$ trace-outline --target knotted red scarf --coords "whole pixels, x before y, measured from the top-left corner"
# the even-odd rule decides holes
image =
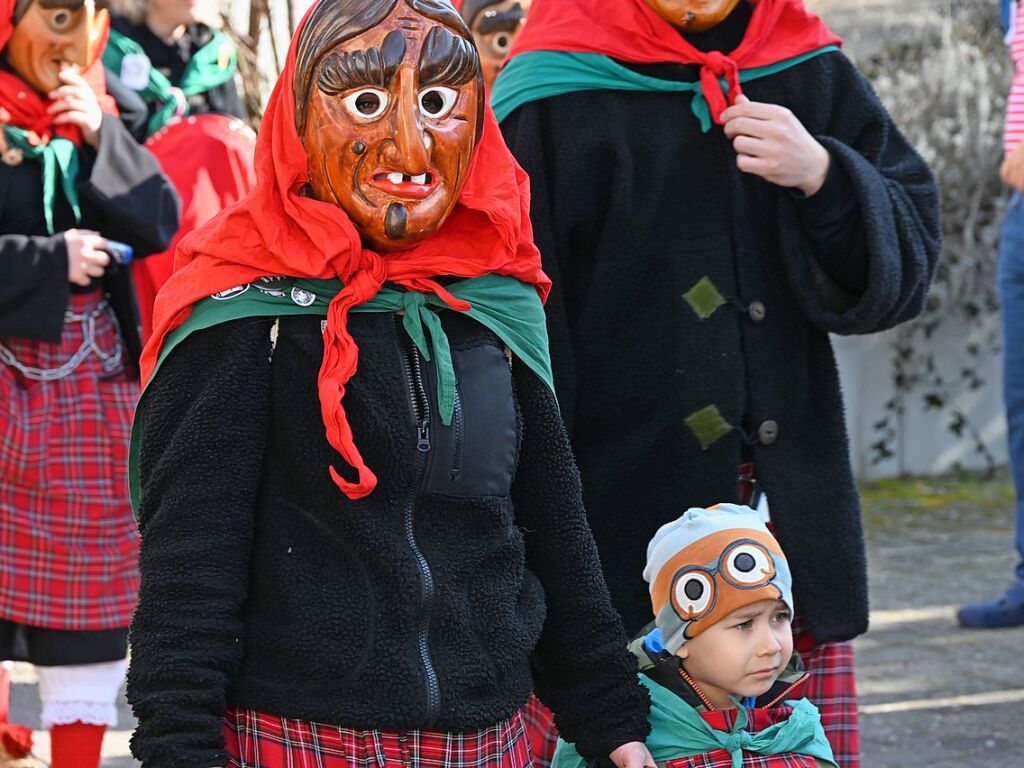
[[[11,72],[0,70],[0,122],[21,128],[34,135],[34,144],[46,145],[54,135],[72,140],[77,146],[81,144],[82,139],[79,127],[69,124],[52,125],[55,114],[48,114],[47,109],[53,103],[48,97],[39,94]],[[104,69],[99,58],[109,35],[109,24],[103,33],[103,38],[97,53],[97,59],[82,74],[98,98],[103,111],[117,115],[116,104],[106,91]],[[13,18],[16,0],[0,0],[0,52],[4,49],[14,29]]]
[[[306,151],[296,131],[293,86],[297,38],[302,34],[305,18],[291,43],[286,64],[267,105],[256,148],[256,186],[249,195],[185,238],[176,253],[175,271],[159,293],[154,310],[154,332],[143,353],[141,363],[143,382],[149,381],[168,333],[186,320],[194,304],[212,294],[268,275],[341,280],[345,288],[330,303],[324,335],[324,354],[318,381],[320,403],[328,441],[357,473],[356,481],[347,481],[332,467],[332,479],[350,499],[364,498],[375,488],[376,478],[357,451],[343,405],[346,387],[358,367],[358,349],[346,326],[349,310],[373,298],[387,280],[414,291],[435,293],[454,309],[467,309],[432,278],[445,275],[475,277],[491,273],[511,276],[533,285],[545,300],[551,284],[542,270],[529,219],[529,182],[507,149],[489,107],[464,188],[451,216],[435,234],[403,251],[382,255],[363,248],[359,233],[341,208],[299,194],[309,180]]]
[[[608,0],[533,0],[527,23],[513,45],[509,58],[532,51],[557,51],[601,54],[617,60],[634,63],[672,63],[700,65],[702,90],[714,121],[720,125],[720,115],[742,92],[739,80],[739,71],[771,65],[829,45],[841,45],[841,39],[829,31],[820,18],[805,9],[802,0],[741,0],[755,5],[744,39],[734,51],[704,53],[696,48],[674,27],[662,18],[643,0],[616,0],[614,12],[610,12]],[[718,78],[725,78],[728,85],[727,98],[718,84]]]

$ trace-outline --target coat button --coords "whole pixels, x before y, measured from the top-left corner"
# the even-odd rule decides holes
[[[765,420],[758,428],[758,440],[761,445],[766,446],[773,444],[777,440],[779,429],[777,422],[773,420]]]
[[[761,323],[765,319],[766,311],[765,305],[759,301],[754,301],[749,304],[747,312],[751,320],[756,323]]]

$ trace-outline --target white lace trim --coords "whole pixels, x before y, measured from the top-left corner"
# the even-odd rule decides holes
[[[44,704],[41,716],[42,725],[44,729],[48,729],[55,725],[64,725],[79,722],[89,725],[115,727],[118,723],[118,716],[116,704],[85,701],[51,701]]]

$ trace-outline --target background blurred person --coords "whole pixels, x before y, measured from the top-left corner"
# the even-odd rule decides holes
[[[489,88],[493,83],[515,39],[525,22],[532,0],[453,0],[454,4],[470,27],[479,53],[485,84]]]
[[[104,64],[125,88],[133,90],[148,106],[146,118],[136,126],[135,135],[156,156],[182,198],[181,228],[167,250],[132,266],[145,339],[152,329],[152,307],[155,296],[173,270],[174,251],[180,238],[208,220],[225,207],[243,197],[255,183],[253,160],[255,137],[244,121],[245,112],[236,84],[237,52],[233,42],[217,28],[216,4],[210,0],[114,0],[110,43],[103,55]]]
[[[867,82],[838,48],[839,39],[798,0],[618,0],[536,0],[491,94],[509,146],[531,178],[532,217],[539,249],[554,286],[546,309],[559,399],[583,476],[587,507],[610,590],[629,631],[646,623],[642,571],[647,540],[683,508],[736,499],[769,514],[794,569],[797,613],[796,643],[811,674],[807,696],[818,705],[839,765],[850,768],[859,762],[852,638],[866,631],[868,615],[866,567],[858,494],[851,469],[838,376],[828,334],[863,334],[887,329],[920,313],[940,250],[938,195],[930,170],[900,133]]]
[[[1024,625],[1024,195],[1024,59],[1024,19],[1020,3],[1013,0],[1002,0],[1003,18],[1008,27],[1007,36],[1015,66],[1015,74],[1008,100],[1004,138],[1005,158],[1000,171],[1003,181],[1013,190],[1004,218],[1001,231],[998,272],[998,289],[1001,305],[1003,328],[1004,397],[1008,430],[1009,458],[1016,489],[1016,548],[1020,558],[1015,571],[1016,578],[1004,594],[994,599],[970,604],[961,608],[957,615],[961,626],[973,628],[1004,628]]]
[[[129,257],[110,240],[126,242],[140,256],[165,248],[177,226],[177,199],[154,158],[139,146],[112,111],[98,58],[108,31],[107,11],[90,0],[5,0],[0,3],[0,116],[3,149],[0,166],[0,448],[0,658],[36,664],[44,725],[51,730],[53,768],[96,768],[105,727],[117,724],[116,697],[124,677],[128,627],[138,587],[137,534],[128,499],[127,466],[129,429],[136,398],[140,344],[129,275],[113,256]]]

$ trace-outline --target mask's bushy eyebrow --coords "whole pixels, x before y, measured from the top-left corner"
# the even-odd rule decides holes
[[[405,56],[406,50],[405,37],[401,31],[395,30],[388,34],[381,46],[352,52],[335,52],[326,57],[320,66],[317,83],[320,90],[328,95],[336,95],[360,86],[377,86],[383,88],[389,87],[397,70]]]
[[[480,67],[477,52],[474,46],[468,39],[454,35],[444,26],[435,26],[428,33],[420,54],[418,65],[419,84],[420,88],[435,84],[461,85],[474,79],[479,75]]]

